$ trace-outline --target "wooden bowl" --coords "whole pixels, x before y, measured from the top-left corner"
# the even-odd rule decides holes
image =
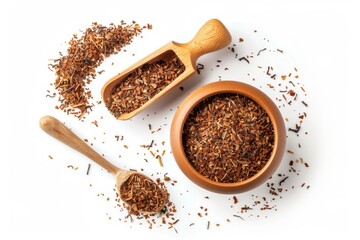
[[[204,86],[194,91],[182,102],[174,116],[171,127],[171,145],[174,157],[178,165],[184,174],[193,182],[199,186],[210,191],[221,193],[239,193],[248,191],[260,185],[270,178],[280,164],[285,150],[286,140],[286,131],[284,122],[281,114],[274,102],[266,95],[258,89],[247,84],[234,81],[223,81],[219,82],[213,83]],[[183,132],[183,128],[188,116],[196,105],[204,100],[214,95],[223,93],[233,93],[245,96],[255,101],[266,111],[270,118],[274,129],[274,144],[273,151],[269,159],[263,168],[253,176],[243,181],[234,183],[223,183],[214,181],[200,174],[191,164],[188,160],[183,147],[183,141],[182,136]]]

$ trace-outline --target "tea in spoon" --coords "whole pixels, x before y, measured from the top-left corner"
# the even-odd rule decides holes
[[[159,187],[159,185],[143,174],[135,171],[130,171],[119,168],[109,162],[91,148],[69,129],[58,120],[51,116],[45,116],[40,119],[40,127],[48,134],[91,159],[97,163],[115,176],[116,180],[116,187],[119,192],[120,197],[123,202],[127,204],[130,212],[136,214],[140,213],[145,214],[154,214],[163,209],[168,200],[168,194],[166,191]]]

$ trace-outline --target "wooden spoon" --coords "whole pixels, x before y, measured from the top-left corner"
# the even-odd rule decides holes
[[[140,107],[129,113],[125,113],[118,116],[118,120],[126,120],[131,118],[150,105],[163,95],[171,90],[183,81],[193,75],[196,71],[196,62],[199,57],[207,53],[219,50],[227,46],[231,41],[231,35],[224,25],[218,19],[211,19],[202,26],[195,36],[190,42],[183,44],[172,41],[123,71],[109,80],[102,89],[102,97],[106,105],[112,94],[112,90],[130,74],[136,69],[147,63],[151,63],[170,58],[176,55],[185,66],[185,71],[170,84]]]
[[[51,116],[45,116],[40,119],[40,128],[53,137],[88,157],[97,163],[111,173],[116,177],[116,186],[120,194],[121,187],[132,175],[136,175],[143,176],[150,181],[159,188],[159,186],[149,178],[143,174],[135,171],[130,171],[118,168],[103,158],[102,156],[97,153],[69,129],[58,120]],[[154,214],[159,211],[162,210],[166,201],[161,205],[160,204],[156,210],[150,212],[146,212],[137,209],[135,210],[144,214]],[[130,203],[119,194],[122,201],[132,207]]]

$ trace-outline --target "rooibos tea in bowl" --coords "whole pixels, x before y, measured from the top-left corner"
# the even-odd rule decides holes
[[[187,97],[176,112],[171,127],[171,146],[176,162],[185,175],[196,184],[208,190],[220,193],[238,193],[250,190],[265,182],[275,171],[281,162],[285,150],[286,138],[284,121],[277,107],[268,96],[259,90],[249,85],[234,81],[221,81],[204,86],[196,90]]]

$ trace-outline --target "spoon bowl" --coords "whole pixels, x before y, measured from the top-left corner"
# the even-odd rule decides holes
[[[51,116],[45,116],[40,119],[40,125],[41,129],[53,137],[86,156],[94,161],[109,172],[115,176],[116,180],[116,187],[120,194],[119,194],[122,201],[127,204],[132,211],[134,208],[134,203],[130,203],[129,200],[124,198],[121,189],[124,184],[131,184],[127,183],[128,179],[132,176],[143,176],[146,181],[150,181],[152,185],[157,187],[156,191],[161,193],[164,201],[160,201],[156,207],[152,206],[151,211],[143,211],[140,209],[134,209],[138,212],[144,214],[154,214],[163,209],[166,203],[167,199],[166,193],[153,181],[145,175],[136,171],[131,171],[119,168],[109,162],[91,148],[83,141],[69,129],[57,119]]]

